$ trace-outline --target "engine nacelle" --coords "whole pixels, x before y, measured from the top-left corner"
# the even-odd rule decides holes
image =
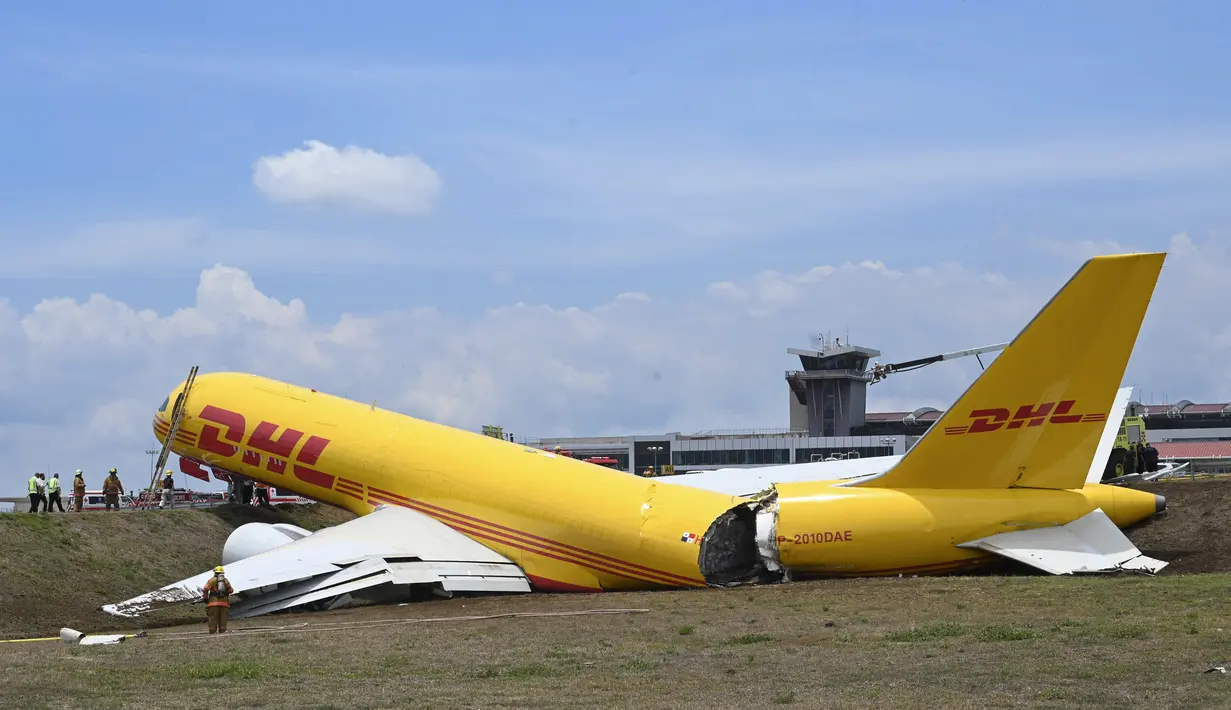
[[[226,540],[222,553],[222,564],[225,566],[279,547],[311,535],[310,531],[290,524],[282,523],[273,524],[255,522],[242,525],[233,531]]]

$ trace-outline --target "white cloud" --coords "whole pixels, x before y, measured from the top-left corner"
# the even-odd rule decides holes
[[[263,294],[245,271],[220,265],[201,272],[194,306],[169,313],[139,310],[98,293],[82,301],[49,298],[23,314],[0,301],[0,444],[7,456],[0,483],[16,487],[29,471],[45,469],[49,454],[58,470],[119,468],[140,479],[148,467],[149,415],[194,363],[206,371],[252,371],[465,428],[494,423],[519,436],[656,432],[786,425],[787,391],[782,372],[796,366],[784,348],[807,345],[809,333],[828,329],[884,351],[886,359],[904,359],[1011,339],[1070,275],[1088,248],[1078,244],[1039,282],[975,271],[954,263],[912,268],[878,261],[821,266],[796,273],[767,272],[726,279],[675,301],[644,293],[622,293],[591,309],[516,302],[470,318],[411,304],[374,315],[346,315],[332,323],[312,319],[309,305],[297,299],[284,303]],[[1231,243],[1199,243],[1177,234],[1131,367],[1128,384],[1193,400],[1231,399],[1231,318],[1220,300],[1231,268]],[[921,373],[894,378],[871,389],[872,410],[897,410],[948,405],[979,371],[974,359],[936,365]]]
[[[152,415],[148,402],[132,397],[128,397],[107,402],[96,407],[87,425],[87,434],[96,442],[104,442],[114,438],[120,438],[128,440],[139,440],[147,436]]]
[[[254,162],[252,183],[266,197],[276,202],[336,204],[367,210],[407,214],[425,213],[431,210],[440,193],[441,181],[435,170],[414,154],[391,156],[369,149],[351,145],[339,149],[319,141],[305,141],[306,148],[291,150],[278,156],[264,156]]]

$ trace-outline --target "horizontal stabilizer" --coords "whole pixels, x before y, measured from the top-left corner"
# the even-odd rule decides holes
[[[1039,528],[1002,533],[956,545],[961,548],[981,550],[1023,563],[1055,575],[1128,571],[1134,571],[1155,574],[1169,563],[1144,556],[1100,508],[1066,525]]]
[[[232,617],[242,618],[353,594],[385,585],[393,588],[424,584],[437,585],[445,592],[529,593],[530,582],[517,564],[427,515],[400,507],[380,506],[372,513],[226,565],[226,575],[239,599],[232,602]],[[103,611],[118,616],[132,617],[173,605],[201,601],[202,588],[213,572],[203,573],[120,603],[103,606]]]

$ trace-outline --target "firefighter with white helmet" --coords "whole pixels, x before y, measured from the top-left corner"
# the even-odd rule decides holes
[[[72,507],[75,512],[81,512],[86,491],[86,486],[83,477],[83,470],[77,469],[74,476],[73,485]]]

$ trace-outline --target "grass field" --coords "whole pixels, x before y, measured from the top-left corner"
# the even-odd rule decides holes
[[[350,513],[324,506],[283,506],[275,512],[247,506],[124,513],[39,514],[9,513],[0,515],[0,638],[55,634],[63,625],[89,632],[115,622],[98,609],[102,604],[125,599],[212,568],[219,563],[224,542],[235,527],[250,521],[289,522],[311,529],[337,524],[353,517]]]
[[[881,708],[1231,708],[1231,675],[1203,671],[1231,661],[1231,481],[1174,482],[1147,487],[1168,497],[1169,513],[1129,534],[1143,551],[1173,562],[1160,577],[1046,577],[1029,575],[835,580],[720,590],[472,598],[321,613],[280,614],[232,624],[232,635],[205,636],[200,606],[148,621],[149,636],[110,647],[75,647],[56,642],[1,644],[4,673],[0,707],[193,708],[220,702],[229,708],[548,707],[716,708],[758,706]],[[121,631],[96,608],[212,567],[231,528],[257,516],[269,522],[290,519],[310,529],[343,521],[350,515],[317,507],[271,514],[231,507],[213,510],[67,516],[0,515],[1,606],[0,627],[7,638],[53,634],[61,627]],[[643,613],[465,620],[458,617],[612,609],[644,609]]]
[[[227,636],[204,636],[202,626],[157,630],[114,647],[70,647],[57,642],[11,644],[4,648],[5,681],[0,700],[3,707],[200,708],[222,700],[228,708],[545,707],[723,707],[772,706],[882,708],[1090,707],[1095,708],[1231,708],[1231,675],[1203,672],[1213,664],[1231,660],[1231,574],[1148,578],[959,577],[829,581],[729,590],[478,598],[272,617],[236,622]],[[648,608],[636,614],[406,623],[413,619],[605,608]],[[277,633],[259,629],[309,624]]]

